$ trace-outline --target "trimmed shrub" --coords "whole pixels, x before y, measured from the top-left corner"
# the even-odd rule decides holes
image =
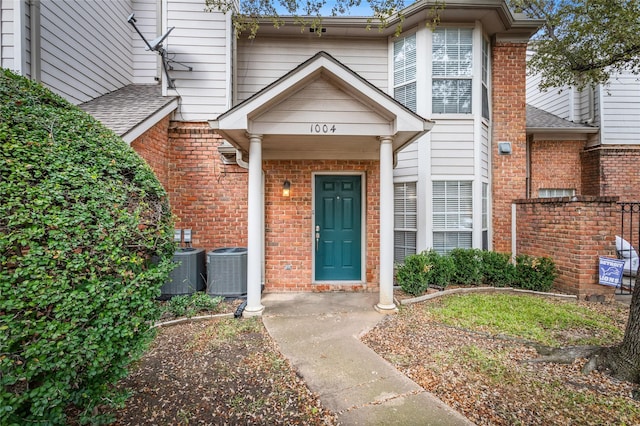
[[[515,278],[515,268],[510,259],[510,255],[507,253],[500,253],[492,251],[482,251],[482,268],[483,284],[499,287],[504,287],[511,286]]]
[[[160,313],[155,300],[172,266],[171,259],[174,249],[172,226],[166,194],[149,167],[119,138],[86,113],[36,83],[2,70],[0,76],[0,287],[0,424],[63,424],[68,422],[65,412],[80,412],[78,421],[104,422],[93,408],[123,401],[121,395],[113,394],[112,385],[126,374],[126,367],[141,354],[151,337],[150,326]],[[153,262],[154,255],[162,260]]]
[[[548,292],[552,287],[557,274],[555,264],[551,258],[545,257],[534,257],[526,255],[516,255],[515,278],[513,285],[520,288],[537,291]]]
[[[482,252],[478,249],[465,249],[457,248],[449,252],[455,266],[455,271],[453,277],[453,281],[458,284],[467,285],[477,285],[482,283],[483,277]]]
[[[416,296],[424,293],[430,285],[444,288],[450,283],[454,273],[455,267],[452,259],[448,256],[442,256],[433,250],[429,250],[418,254],[409,256],[405,259],[405,263],[398,268],[396,279],[402,290],[409,294]]]

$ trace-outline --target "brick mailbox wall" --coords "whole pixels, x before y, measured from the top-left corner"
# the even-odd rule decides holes
[[[619,210],[617,197],[578,196],[574,197],[516,200],[516,253],[537,256],[547,256],[553,258],[559,273],[554,285],[557,290],[581,296],[592,294],[613,294],[614,288],[598,284],[598,261],[600,256],[615,257],[615,237],[619,227]]]

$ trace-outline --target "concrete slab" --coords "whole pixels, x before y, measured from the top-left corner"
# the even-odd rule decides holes
[[[340,423],[346,425],[400,424],[405,425],[468,425],[473,424],[402,374],[360,341],[359,337],[377,324],[385,316],[373,310],[379,295],[367,293],[299,293],[295,294],[268,294],[263,297],[262,302],[266,307],[263,320],[268,331],[278,344],[282,352],[305,380],[310,389],[318,395],[325,406],[337,414]]]

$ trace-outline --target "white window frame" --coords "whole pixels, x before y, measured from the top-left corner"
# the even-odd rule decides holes
[[[391,60],[390,65],[391,69],[392,89],[392,97],[414,112],[417,112],[417,94],[418,86],[417,82],[418,68],[418,53],[418,38],[416,33],[414,30],[413,32],[407,33],[391,42]],[[408,64],[405,56],[405,62],[401,69],[397,70],[396,67],[396,46],[402,42],[404,51],[407,44],[407,39],[413,39],[414,50],[413,61]],[[413,97],[412,102],[407,102],[406,95],[402,100],[395,96],[398,89],[403,89],[408,90],[409,86],[413,86]],[[396,80],[396,72],[402,72],[405,74],[403,79],[399,81]],[[407,70],[411,68],[413,65],[413,78],[407,78]]]
[[[408,181],[404,182],[394,182],[394,262],[401,263],[406,256],[417,253],[418,211],[417,181]],[[401,245],[396,245],[396,233],[414,233],[414,244],[412,247],[405,244]],[[398,207],[398,202],[402,202],[401,223],[399,225]],[[414,195],[405,196],[409,192],[406,188],[411,185],[410,192]],[[397,187],[404,187],[401,195]],[[407,199],[413,199],[413,203],[407,203]],[[400,255],[397,250],[403,250],[404,254]],[[406,220],[409,216],[413,216],[413,220]],[[409,222],[413,222],[414,226],[408,226]]]
[[[449,27],[443,26],[435,29],[432,34],[431,59],[431,86],[432,93],[431,97],[432,101],[431,103],[432,113],[441,115],[448,114],[461,115],[468,116],[473,114],[473,85],[474,63],[473,55],[474,47],[474,43],[473,28],[469,27]],[[434,57],[435,51],[437,47],[434,42],[436,33],[440,32],[444,32],[446,41],[446,33],[452,31],[458,31],[458,41],[460,37],[460,31],[469,31],[469,45],[471,49],[470,54],[470,63],[466,74],[454,73],[449,74],[445,72],[444,74],[437,73],[434,64],[437,62]],[[436,81],[444,82],[449,81],[458,83],[461,82],[468,82],[469,102],[468,110],[461,110],[461,105],[459,91],[456,89],[455,106],[456,111],[449,111],[439,110],[435,108],[436,92]],[[461,46],[460,42],[455,46]]]
[[[433,247],[438,253],[445,254],[454,248],[469,248],[473,247],[473,216],[474,214],[473,179],[463,180],[432,180],[432,203]],[[444,193],[444,198],[441,202],[444,207],[444,212],[436,209],[438,202],[435,195],[439,192]],[[464,201],[468,203],[467,209],[462,210],[461,185],[462,183],[467,187],[463,189],[469,194],[464,197]],[[454,185],[457,186],[457,196],[453,198],[448,197],[449,191]],[[447,239],[455,236],[458,241],[454,244],[450,245],[446,243]],[[441,245],[437,244],[438,238],[435,236],[444,236],[444,241]],[[444,184],[444,191],[436,191],[436,185]],[[463,235],[469,244],[461,244],[460,239]],[[456,209],[449,210],[449,206],[456,205]],[[450,217],[452,223],[448,224]],[[463,225],[468,223],[468,227]],[[437,226],[442,223],[443,225]]]

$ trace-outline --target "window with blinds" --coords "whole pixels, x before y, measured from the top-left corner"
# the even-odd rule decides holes
[[[394,42],[394,98],[411,110],[416,112],[416,36],[414,34],[409,36],[402,38]]]
[[[490,45],[488,41],[483,38],[482,55],[482,117],[488,120],[490,119],[489,100],[488,84],[489,78],[489,63]]]
[[[417,199],[416,182],[394,183],[394,261],[397,263],[402,263],[406,257],[416,253],[417,219]]]
[[[473,208],[472,181],[433,181],[433,214],[432,218],[433,228],[433,247],[439,254],[446,254],[455,248],[472,248]]]
[[[462,28],[438,28],[433,32],[432,55],[432,113],[462,113],[467,114],[471,113],[472,96],[473,44],[472,29]]]

